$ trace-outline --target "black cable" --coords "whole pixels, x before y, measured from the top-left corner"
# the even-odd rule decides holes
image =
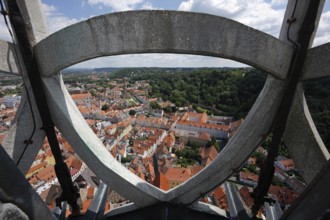
[[[299,0],[296,0],[295,3],[293,11],[291,15],[290,19],[287,20],[287,22],[289,25],[288,29],[287,30],[287,40],[294,45],[299,49],[300,49],[300,44],[299,44],[295,41],[291,39],[290,34],[291,25],[296,21],[296,17],[295,19],[294,16],[296,9],[298,1]]]
[[[296,21],[293,14],[287,22],[289,23],[287,34],[287,40],[295,46],[295,49],[291,63],[287,83],[275,121],[273,128],[273,135],[269,151],[265,165],[261,171],[257,187],[253,190],[254,203],[251,209],[254,216],[256,215],[259,209],[265,200],[275,172],[274,164],[275,158],[278,154],[279,147],[284,133],[294,96],[299,80],[305,60],[311,37],[315,27],[315,21],[317,17],[320,1],[309,1],[308,8],[297,36],[297,40],[295,41],[290,38],[290,34],[291,24]],[[298,0],[296,0],[293,12],[295,12]]]
[[[18,5],[18,0],[12,0],[8,2],[8,9],[10,13],[9,18],[16,35],[17,45],[18,45],[22,55],[22,59],[27,70],[27,75],[29,79],[38,110],[39,110],[40,118],[42,122],[42,128],[45,132],[55,160],[54,169],[59,182],[62,188],[62,193],[60,198],[55,201],[58,205],[63,201],[67,201],[72,209],[72,214],[78,214],[80,209],[77,201],[79,197],[79,189],[73,184],[69,170],[65,162],[61,152],[55,131],[55,127],[52,119],[45,92],[37,61],[29,37],[29,30]]]
[[[2,0],[0,0],[1,14],[2,14],[8,31],[11,37],[14,47],[14,52],[17,60],[18,68],[18,74],[20,74],[22,76],[24,88],[26,92],[27,96],[27,98],[30,110],[33,123],[33,128],[31,133],[28,139],[23,142],[26,144],[16,163],[16,166],[18,166],[22,158],[26,151],[28,146],[33,143],[32,139],[35,133],[36,129],[36,124],[35,117],[32,106],[30,95],[25,83],[24,78],[22,74],[22,69],[18,55],[16,45],[13,34],[9,26],[8,21],[6,16],[8,15],[7,11],[4,8],[4,6]]]
[[[261,169],[258,183],[251,195],[254,199],[254,202],[251,208],[251,211],[254,217],[256,216],[261,206],[264,202],[275,172],[274,164],[275,158],[278,154],[278,151],[283,133],[283,121],[280,122],[280,115],[283,110],[282,108],[284,101],[284,96],[281,101],[281,104],[279,109],[273,125],[273,134],[268,154],[263,168]],[[298,58],[297,53],[299,53],[300,45],[295,41],[290,38],[290,31],[292,24],[297,20],[294,16],[297,6],[298,0],[296,0],[294,6],[293,11],[289,19],[287,20],[288,26],[286,34],[287,40],[295,46],[294,58],[291,63],[291,67],[295,66]],[[285,94],[287,93],[289,84],[289,82],[285,90]],[[290,82],[292,74],[290,74],[288,82],[289,80]],[[290,71],[292,72],[293,67]]]

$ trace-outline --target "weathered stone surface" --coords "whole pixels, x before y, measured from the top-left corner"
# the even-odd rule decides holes
[[[226,211],[216,206],[209,204],[201,202],[197,202],[199,203],[195,203],[189,207],[195,210],[201,211],[203,212],[212,214],[220,216],[227,218],[227,214]]]
[[[29,139],[34,129],[33,119],[27,97],[26,90],[24,93],[21,102],[10,129],[3,143],[5,149],[15,162],[16,163],[23,151],[26,145],[24,141]],[[13,59],[8,62],[10,66],[8,70],[14,72],[14,65],[17,71],[18,65],[20,66],[19,70],[20,74],[23,78],[26,88],[30,96],[31,103],[34,114],[35,126],[35,131],[32,139],[33,143],[28,146],[26,151],[23,156],[21,161],[18,166],[22,173],[26,173],[33,162],[36,155],[40,148],[45,137],[44,131],[40,129],[42,124],[37,107],[34,100],[33,94],[22,58],[18,49],[17,52],[18,60]],[[42,12],[40,0],[32,1],[21,1],[17,1],[22,11],[23,17],[27,19],[26,21],[29,27],[29,39],[32,46],[38,42],[43,38],[47,36],[46,27]],[[3,57],[3,53],[14,53],[13,45],[9,43],[10,47],[8,52],[0,50],[0,63],[2,62]],[[0,70],[2,69],[1,64],[0,65]],[[18,63],[20,59],[20,65]]]
[[[125,213],[131,212],[140,208],[133,203],[129,203],[129,204],[124,205],[120,207],[112,209],[105,215],[105,219],[111,219],[112,216],[119,215]]]
[[[45,134],[43,130],[41,130],[42,124],[35,101],[33,96],[30,96],[32,108],[34,113],[35,125],[34,124],[33,119],[26,92],[24,90],[20,104],[10,128],[5,138],[2,143],[3,147],[15,163],[17,163],[19,158],[22,154],[26,145],[25,141],[30,138],[34,129],[35,129],[32,139],[33,143],[29,144],[24,153],[18,167],[23,174],[26,174],[31,166],[45,138]],[[30,86],[27,83],[26,86]]]
[[[283,138],[298,167],[303,174],[304,179],[309,183],[324,163],[329,157],[329,155],[316,129],[311,117],[304,97],[302,88],[300,84],[298,84],[291,111],[288,118],[286,130]],[[292,41],[296,41],[302,28],[302,23],[306,16],[305,15],[310,1],[304,2],[297,2],[297,6],[294,1],[288,4],[281,30],[280,39],[289,43],[288,36],[289,36]],[[318,62],[315,58],[318,56],[320,59],[319,49],[309,49],[305,62],[305,69],[303,70],[302,77],[307,79],[306,74],[317,77],[318,73],[314,72],[314,69],[309,69],[308,65],[312,65],[315,70],[323,72],[322,67],[315,67]],[[325,1],[321,0],[317,17],[315,21],[315,26],[314,33],[316,32],[323,6]],[[287,19],[291,18],[293,11],[296,21],[292,24],[288,35],[288,30],[287,32],[288,24]],[[312,44],[314,36],[312,36],[310,40],[310,47]],[[326,61],[327,57],[322,59]]]
[[[303,73],[303,80],[313,79],[326,76],[330,76],[330,43],[329,43],[310,49],[309,49],[304,66]]]
[[[18,69],[16,57],[13,43],[8,42],[1,40],[0,41],[0,72],[14,74],[18,74]]]
[[[15,205],[11,203],[1,203],[0,201],[0,219],[5,220],[14,220],[12,219],[19,220],[27,220],[29,219],[27,215],[20,209]]]
[[[188,204],[224,181],[238,169],[258,145],[265,135],[270,129],[275,117],[285,86],[285,81],[293,51],[292,47],[287,45],[288,41],[285,37],[287,24],[283,24],[280,38],[283,42],[263,33],[228,19],[210,15],[194,13],[163,11],[137,11],[110,14],[90,19],[59,31],[36,45],[35,50],[40,69],[42,73],[48,101],[54,122],[78,154],[97,176],[112,188],[135,203],[129,208],[143,207],[162,201]],[[264,88],[242,126],[217,158],[209,166],[185,183],[167,192],[162,191],[140,179],[126,169],[114,159],[90,129],[73,102],[65,88],[63,82],[56,73],[60,70],[76,63],[96,57],[111,55],[128,54],[133,53],[177,53],[203,55],[227,58],[242,62],[266,71],[272,75],[268,79]],[[307,115],[302,103],[296,112],[292,112],[293,117]],[[311,156],[311,160],[321,155],[322,161],[328,158],[321,148],[317,148],[316,156]],[[307,4],[298,4],[297,17],[303,17],[304,11]],[[297,19],[298,23],[292,29],[293,34],[292,39],[296,37],[301,19]],[[313,139],[310,143],[318,147],[320,146],[312,126]],[[290,16],[294,4],[289,4],[286,17]],[[307,117],[304,122],[307,127],[312,125]],[[311,64],[316,62],[311,51]],[[326,66],[321,68],[320,72],[326,72]],[[1,57],[9,57],[4,52]],[[200,210],[199,204],[193,204]],[[306,70],[308,75],[313,70]],[[10,67],[3,65],[3,69]],[[298,140],[290,137],[294,142]]]
[[[59,99],[55,100],[55,93],[54,88],[49,87],[52,80],[46,78],[51,76],[55,70],[59,70],[71,64],[99,56],[132,53],[157,52],[169,52],[210,55],[244,60],[250,62],[259,63],[255,59],[243,57],[249,52],[258,54],[260,47],[254,46],[253,41],[249,41],[249,32],[252,36],[256,32],[229,20],[212,17],[223,25],[218,26],[208,20],[210,15],[205,15],[185,13],[163,12],[129,12],[119,13],[98,17],[65,29],[56,35],[51,36],[36,46],[36,51],[40,53],[46,50],[55,50],[54,55],[39,60],[49,92],[52,105],[57,105],[57,110],[52,113],[56,115],[55,119],[59,128],[64,129],[63,135],[68,135],[68,139],[73,137],[72,131],[76,129],[81,133],[73,138],[83,149],[77,149],[78,153],[90,167],[104,167],[103,171],[91,169],[99,176],[104,172],[108,172],[115,176],[120,172],[125,172],[123,180],[113,183],[118,180],[103,180],[121,193],[123,189],[124,182],[138,186],[142,189],[150,187],[147,183],[134,180],[129,173],[121,169],[115,160],[110,166],[105,164],[102,158],[105,154],[92,149],[92,144],[83,138],[89,136],[89,140],[95,139],[95,135],[82,128],[87,125],[77,127],[75,117],[81,117],[78,111],[70,109],[76,106],[60,104]],[[225,149],[212,164],[190,180],[180,186],[165,193],[160,190],[152,189],[149,194],[150,200],[141,201],[136,199],[139,189],[132,188],[129,198],[139,206],[149,205],[159,199],[163,201],[171,201],[181,203],[188,203],[197,198],[202,193],[207,192],[224,181],[240,167],[246,158],[250,155],[266,133],[270,129],[276,114],[281,96],[284,90],[285,83],[269,77],[264,89],[235,138],[230,141]],[[245,33],[241,38],[229,42],[229,38],[233,38],[231,30],[237,31],[243,28]],[[205,24],[207,20],[212,26],[212,32],[222,33],[221,28],[228,29],[227,34],[215,37]],[[265,37],[266,42],[260,41],[265,50],[274,51],[264,46],[270,44],[277,45],[279,41],[272,41],[270,37]],[[205,38],[199,39],[200,34],[186,36],[185,33],[194,33],[198,30],[202,30]],[[286,59],[291,56],[291,47],[286,47],[286,55],[278,54]],[[250,42],[253,48],[241,46],[241,42]],[[282,78],[286,76],[287,68],[283,70]],[[62,48],[57,46],[61,42],[65,42]],[[90,151],[94,152],[96,158],[90,156]],[[60,52],[66,56],[56,56]],[[82,31],[87,34],[78,36]],[[60,120],[66,117],[66,122]],[[234,26],[229,29],[228,25]],[[143,25],[147,23],[148,28]],[[68,131],[69,126],[72,132]],[[168,33],[164,33],[165,28]]]
[[[288,148],[290,154],[294,160],[296,167],[299,171],[307,183],[310,183],[317,173],[327,161],[330,157],[330,155],[323,142],[316,128],[312,119],[304,96],[303,89],[301,83],[300,83],[296,92],[295,98],[293,102],[287,123],[286,130],[284,134],[284,140],[285,144]]]
[[[283,90],[283,82],[270,77],[265,88],[243,126],[238,132],[236,138],[232,139],[228,146],[212,164],[186,183],[166,193],[141,180],[127,170],[114,160],[87,125],[60,81],[56,81],[54,77],[50,77],[53,73],[65,67],[84,60],[99,56],[132,53],[161,52],[200,54],[231,58],[252,64],[272,73],[280,78],[285,78],[288,65],[287,57],[291,56],[292,48],[267,35],[230,20],[205,14],[174,12],[149,12],[135,12],[117,13],[98,17],[67,28],[49,37],[36,46],[37,56],[48,50],[53,52],[48,56],[39,57],[39,62],[43,75],[50,107],[54,121],[57,126],[83,160],[102,180],[127,198],[135,202],[137,206],[146,206],[158,201],[169,201],[175,199],[179,203],[187,203],[199,196],[201,192],[206,192],[223,181],[237,169],[252,152],[262,139],[264,134],[269,130],[277,108],[280,95]],[[272,49],[279,46],[281,52],[277,53]],[[259,120],[263,122],[258,125],[251,125]],[[267,51],[273,52],[267,55]],[[203,32],[202,36],[198,31]]]
[[[33,46],[43,39],[48,36],[48,32],[45,18],[42,5],[41,0],[36,0],[32,1],[26,0],[22,0],[17,2],[20,8],[20,9],[24,15],[25,21],[29,27],[30,33],[29,39],[31,43]]]
[[[41,71],[44,77],[49,77],[66,67],[95,57],[137,53],[173,53],[202,55],[226,58],[242,62],[268,72],[278,78],[285,79],[293,50],[292,47],[285,44],[271,36],[226,18],[205,14],[184,12],[164,11],[131,11],[110,14],[92,18],[66,28],[50,36],[39,43],[35,48]]]
[[[298,0],[297,5],[295,1],[288,1],[287,7],[285,13],[282,23],[279,39],[283,41],[284,42],[291,44],[289,41],[288,37],[289,36],[291,40],[296,41],[300,31],[303,27],[302,26],[306,13],[307,10],[309,6],[310,0],[308,1],[299,1]],[[322,11],[325,1],[326,0],[320,0],[319,5],[317,17],[315,21],[314,35],[311,39],[310,44],[311,47],[317,29]],[[288,30],[290,24],[288,21],[292,16],[295,18],[293,23],[291,23],[290,31],[288,36]]]
[[[229,219],[220,214],[225,214],[222,212],[218,213],[219,207],[212,207],[213,211],[212,213],[209,213],[211,205],[205,204],[201,204],[202,209],[195,210],[189,207],[182,206],[177,204],[173,204],[164,202],[161,202],[156,204],[136,210],[131,211],[126,209],[127,211],[114,216],[109,214],[117,210],[112,210],[106,215],[104,219],[117,220],[129,220],[133,219],[136,220],[155,219],[170,220],[174,219],[187,220],[195,219],[212,220],[225,220]],[[119,208],[120,211],[128,207]]]

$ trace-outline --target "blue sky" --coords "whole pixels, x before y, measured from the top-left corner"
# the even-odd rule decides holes
[[[226,17],[235,20],[272,35],[276,37],[278,36],[287,1],[283,0],[41,0],[50,33],[57,31],[67,26],[89,18],[95,16],[120,11],[148,9],[178,10],[208,13]],[[86,67],[90,68],[103,67],[138,67],[142,66],[151,67],[155,66],[164,67],[221,67],[225,66],[232,67],[245,65],[232,61],[223,59],[201,56],[185,55],[163,54],[133,54],[100,58],[88,61],[77,65],[79,67]],[[330,40],[330,0],[327,0],[323,12],[316,37],[314,42],[314,46],[329,42]],[[0,19],[0,39],[9,40],[9,36],[2,19]]]

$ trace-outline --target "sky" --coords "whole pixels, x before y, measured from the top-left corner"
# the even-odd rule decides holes
[[[41,0],[47,23],[49,32],[51,34],[65,27],[92,17],[113,12],[133,10],[174,10],[198,12],[206,13],[221,16],[232,19],[274,36],[278,37],[287,2],[286,0]],[[165,54],[135,54],[131,55],[123,55],[99,58],[91,60],[75,65],[74,67],[94,68],[103,67],[239,67],[247,65],[229,60],[211,57],[191,55]],[[330,42],[330,0],[326,0],[325,6],[323,11],[313,46],[315,46]],[[8,32],[1,16],[0,21],[0,39],[11,41]]]

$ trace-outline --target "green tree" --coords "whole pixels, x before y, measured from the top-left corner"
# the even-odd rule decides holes
[[[136,111],[134,110],[130,110],[129,113],[129,115],[134,116],[136,113]]]
[[[154,109],[161,109],[161,106],[156,102],[150,102],[150,107]]]
[[[104,104],[101,106],[101,110],[105,111],[109,109],[109,105],[108,104]]]
[[[168,106],[164,108],[164,112],[168,113],[172,113],[172,108],[169,106]]]

